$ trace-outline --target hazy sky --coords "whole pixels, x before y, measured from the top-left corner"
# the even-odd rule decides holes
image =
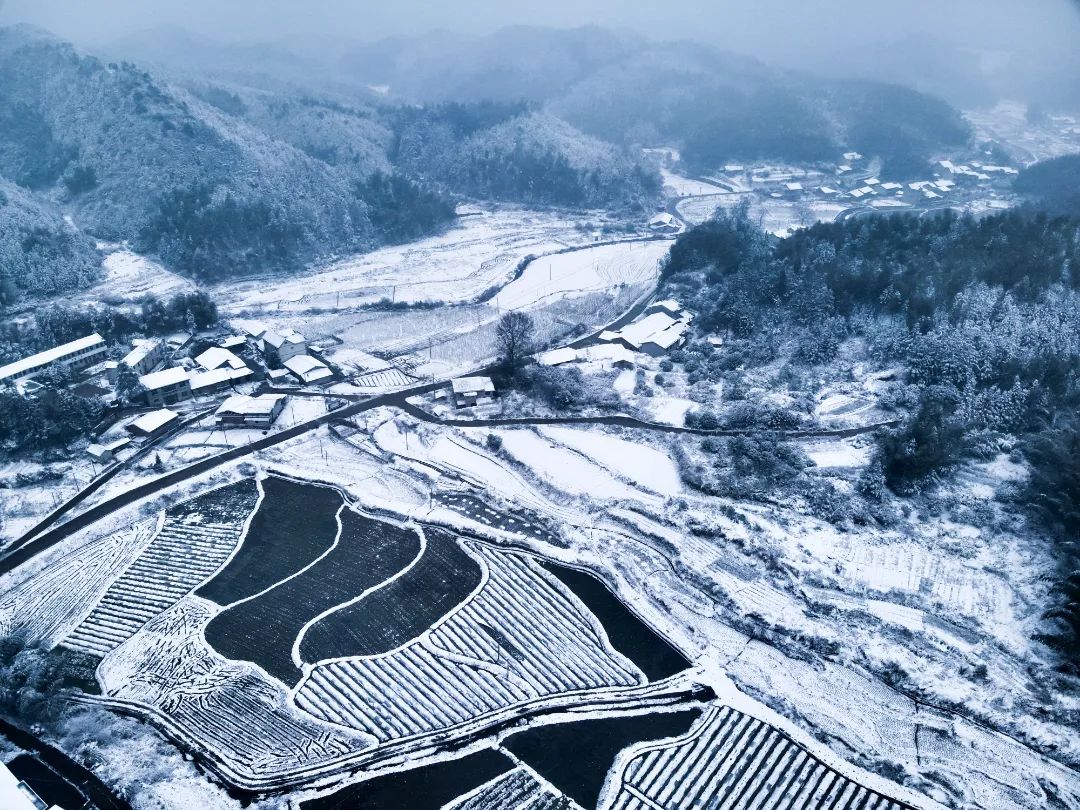
[[[228,40],[263,40],[287,38],[298,33],[370,40],[396,34],[419,33],[436,28],[483,33],[511,24],[570,26],[589,24],[628,28],[665,37],[696,37],[727,48],[781,60],[785,52],[813,48],[832,50],[865,47],[867,43],[912,34],[932,32],[957,45],[1003,49],[1040,41],[1056,47],[1080,47],[1080,4],[1075,0],[559,0],[516,2],[508,0],[200,0],[0,0],[0,22],[26,21],[45,27],[64,37],[88,44],[100,43],[153,26],[169,24]]]

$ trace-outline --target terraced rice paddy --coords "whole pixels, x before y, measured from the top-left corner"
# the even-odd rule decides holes
[[[329,487],[296,482],[270,475],[261,482],[264,497],[249,526],[245,541],[223,569],[196,591],[198,595],[224,606],[255,595],[269,588],[313,562],[330,548],[337,534],[336,512],[343,506],[342,496],[337,490]]]
[[[644,672],[649,681],[661,680],[685,669],[690,664],[680,653],[639,618],[597,578],[578,570],[546,561],[542,566],[566,585],[602,623],[613,646]]]
[[[176,510],[168,510],[161,529],[139,556],[109,588],[91,612],[64,641],[65,646],[101,657],[127,640],[151,618],[169,608],[213,574],[233,551],[243,530],[242,521],[235,519],[229,523],[194,522],[195,516],[201,516],[199,497]],[[253,482],[240,482],[202,497],[210,517],[222,517],[220,501],[228,501],[236,517],[246,514],[254,505],[257,493]]]
[[[301,810],[439,810],[457,798],[512,770],[513,762],[503,754],[493,749],[486,749],[463,758],[434,764],[364,781],[344,788],[330,795],[303,802]],[[513,805],[503,805],[499,810],[509,810]]]
[[[529,557],[474,544],[470,547],[489,572],[485,586],[461,607],[402,648],[385,655],[349,658],[316,666],[296,691],[296,704],[318,718],[368,732],[383,741],[443,729],[537,698],[579,690],[638,685],[646,680],[636,667],[609,646],[602,626],[575,597]]]
[[[727,707],[712,708],[684,737],[642,746],[612,774],[608,792],[614,793],[604,810],[653,810],[658,807],[675,810],[709,807],[718,810],[778,810],[782,808],[828,808],[832,810],[899,810],[910,807],[856,783],[836,772],[770,725]]]
[[[53,643],[67,634],[83,619],[91,606],[97,602],[140,550],[151,540],[157,530],[156,521],[147,521],[86,546],[67,555],[38,575],[25,580],[0,598],[0,630],[6,635],[20,635],[31,641]]]
[[[503,743],[506,748],[566,795],[588,810],[596,808],[608,772],[620,751],[635,743],[684,735],[701,715],[697,709],[632,716],[598,718],[560,724],[534,727],[509,737]]]
[[[427,529],[423,556],[398,578],[356,601],[328,614],[308,628],[301,645],[301,655],[307,662],[339,657],[379,655],[390,651],[416,638],[464,600],[481,583],[481,570],[476,561],[463,551],[455,536],[441,529]]]
[[[581,810],[579,805],[538,780],[532,770],[524,766],[519,766],[452,804],[447,806],[446,810],[503,810],[508,807],[517,810]]]
[[[205,636],[209,644],[226,659],[251,661],[286,684],[292,685],[300,678],[300,672],[293,657],[294,645],[299,641],[300,659],[310,662],[338,656],[355,646],[351,638],[352,629],[363,625],[335,624],[334,635],[325,631],[298,638],[306,625],[323,613],[345,603],[402,571],[421,551],[421,539],[417,531],[365,517],[345,508],[339,512],[340,534],[333,548],[307,568],[257,596],[228,608],[213,618],[205,628]],[[317,516],[314,522],[321,525],[322,520]]]

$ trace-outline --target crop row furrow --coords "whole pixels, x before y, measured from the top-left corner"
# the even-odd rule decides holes
[[[614,810],[629,810],[657,806],[678,810],[707,806],[719,810],[797,810],[810,807],[837,810],[901,810],[908,807],[837,773],[772,726],[724,706],[706,714],[687,738],[671,741],[669,745],[653,746],[633,757],[622,770],[620,788],[609,806]]]

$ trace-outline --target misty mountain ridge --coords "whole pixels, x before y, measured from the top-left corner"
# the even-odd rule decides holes
[[[35,28],[17,26],[0,32],[0,175],[35,193],[40,205],[65,212],[94,237],[129,243],[181,272],[205,279],[302,269],[317,261],[431,233],[451,221],[453,199],[463,197],[575,208],[619,208],[643,217],[660,200],[659,176],[640,157],[640,145],[678,145],[689,168],[705,173],[730,160],[831,161],[848,147],[884,159],[885,174],[899,177],[924,171],[929,158],[964,145],[970,133],[959,113],[937,98],[883,83],[823,80],[695,43],[655,44],[639,36],[592,27],[565,30],[513,27],[482,37],[442,33],[327,50],[325,63],[277,44],[231,47],[169,27],[127,42],[152,48],[168,80],[127,62],[105,62]],[[385,99],[367,89],[373,84],[390,84]]]

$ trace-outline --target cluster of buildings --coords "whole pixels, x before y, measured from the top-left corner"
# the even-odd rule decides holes
[[[962,163],[946,160],[937,161],[929,178],[906,183],[886,182],[873,175],[862,154],[850,151],[843,154],[831,177],[824,171],[786,167],[759,167],[749,170],[740,165],[726,165],[723,170],[726,175],[745,175],[750,187],[758,189],[777,199],[804,200],[809,198],[852,201],[877,207],[924,204],[943,199],[954,192],[967,188],[986,187],[1017,174],[1018,170],[1012,167],[991,164],[974,160]]]
[[[334,374],[324,363],[307,353],[308,345],[303,335],[292,330],[273,332],[257,321],[239,321],[238,325],[244,334],[226,336],[197,356],[172,367],[141,374],[139,381],[145,391],[146,402],[151,405],[165,406],[194,398],[218,393],[254,376],[254,371],[233,350],[249,344],[263,356],[269,366],[284,366],[280,374],[271,374],[271,382],[284,382],[290,375],[302,384],[311,384],[330,379]],[[126,358],[120,363],[129,365]]]

